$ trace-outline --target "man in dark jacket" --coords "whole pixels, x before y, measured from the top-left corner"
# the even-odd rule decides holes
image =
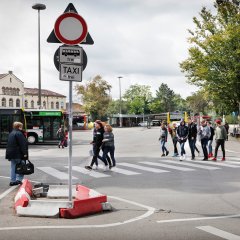
[[[194,160],[195,158],[195,147],[197,135],[197,126],[190,117],[189,119],[188,117],[188,139],[189,145],[191,152],[192,158],[190,159]]]
[[[13,129],[11,133],[9,134],[8,139],[6,150],[6,159],[7,159],[12,162],[11,163],[11,177],[10,184],[8,185],[12,186],[17,185],[22,183],[22,178],[23,180],[24,175],[18,174],[15,173],[16,164],[20,163],[23,160],[27,160],[28,158],[28,145],[27,140],[22,131],[23,125],[21,122],[14,122],[13,125]]]

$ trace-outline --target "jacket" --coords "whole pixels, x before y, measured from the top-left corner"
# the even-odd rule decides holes
[[[5,158],[9,160],[14,159],[22,159],[27,160],[28,158],[28,143],[26,138],[23,133],[19,130],[14,129],[9,135],[6,149],[6,153]]]
[[[215,132],[215,138],[216,140],[221,139],[222,139],[226,140],[227,138],[227,132],[224,126],[220,125],[222,126],[217,126]]]
[[[107,141],[104,141],[104,147],[113,147],[114,145],[114,134],[111,132],[105,132],[104,134],[104,138],[103,139]]]
[[[99,128],[101,129],[96,129],[94,130],[93,141],[93,145],[94,143],[96,147],[100,147],[102,144],[103,136],[104,132],[104,128]]]
[[[206,126],[201,126],[199,131],[200,139],[208,139],[208,141],[211,136],[211,132],[210,127]]]
[[[179,125],[177,129],[177,136],[179,141],[184,142],[187,140],[188,136],[188,127],[185,125]]]
[[[213,140],[213,138],[215,134],[214,128],[210,126],[211,135],[209,139],[209,140]]]
[[[192,139],[192,138],[196,139],[197,137],[197,125],[194,123],[192,123],[188,125],[189,132],[188,135],[188,139]]]
[[[161,126],[160,131],[160,135],[159,139],[163,139],[167,140],[168,134],[167,128],[166,127],[162,128]]]

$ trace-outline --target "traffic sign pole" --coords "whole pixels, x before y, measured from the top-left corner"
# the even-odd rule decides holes
[[[69,156],[68,161],[69,181],[69,201],[72,201],[72,81],[69,81],[69,110],[68,108],[69,116]]]

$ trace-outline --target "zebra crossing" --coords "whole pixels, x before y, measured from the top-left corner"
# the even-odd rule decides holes
[[[178,160],[162,159],[164,160],[154,162],[152,161],[142,161],[132,164],[134,163],[121,162],[116,165],[118,166],[109,171],[103,171],[104,167],[100,166],[99,170],[94,170],[90,171],[86,169],[82,166],[72,166],[72,179],[74,180],[78,179],[77,174],[80,173],[89,176],[93,178],[107,178],[112,177],[118,175],[129,176],[140,175],[148,172],[155,174],[165,174],[173,171],[186,172],[191,172],[200,170],[203,171],[219,171],[225,168],[237,169],[240,168],[240,161],[234,160],[230,160],[226,162],[197,161],[194,161],[187,159],[185,161],[179,162]],[[68,171],[67,173],[68,166],[63,166],[66,171],[57,169],[52,167],[37,167],[37,169],[51,176],[60,180],[68,180]]]

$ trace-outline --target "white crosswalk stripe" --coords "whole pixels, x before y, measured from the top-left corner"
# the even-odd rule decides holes
[[[90,171],[82,167],[78,166],[72,166],[72,170],[75,171],[91,176],[95,178],[97,178],[110,177],[110,175],[105,174],[95,171]],[[68,168],[67,165],[66,168]]]
[[[197,163],[204,164],[208,164],[218,166],[224,167],[235,168],[240,168],[240,166],[236,165],[232,165],[225,162],[217,162],[213,161],[209,160],[211,161],[197,161]],[[191,161],[192,163],[192,160],[185,160],[189,162]]]
[[[51,167],[36,167],[40,170],[48,174],[57,178],[61,180],[68,180],[69,176],[67,173],[63,172]],[[77,179],[77,178],[73,176],[72,179]]]
[[[222,168],[208,166],[204,166],[200,164],[195,163],[179,162],[170,160],[166,160],[163,162],[166,162],[174,164],[189,166],[203,169],[210,170],[217,170]]]
[[[137,172],[136,172],[123,169],[122,169],[118,167],[113,167],[115,168],[111,169],[111,171],[122,174],[130,176],[131,175],[135,175],[142,174]]]
[[[137,169],[150,172],[156,173],[160,173],[169,172],[169,171],[159,169],[147,167],[141,166],[136,164],[124,163],[118,163],[118,165],[124,166]]]
[[[227,159],[227,163],[234,164],[238,164],[236,165],[240,164],[240,162],[236,161],[228,161]]]
[[[173,169],[181,171],[195,171],[195,169],[188,168],[175,166],[170,165],[162,163],[150,162],[141,162],[142,164],[146,164],[148,165],[161,167]]]
[[[198,226],[200,227],[196,227],[196,228],[209,233],[216,236],[223,238],[221,239],[234,240],[240,240],[240,236],[238,235],[233,234],[222,230],[211,226]]]

